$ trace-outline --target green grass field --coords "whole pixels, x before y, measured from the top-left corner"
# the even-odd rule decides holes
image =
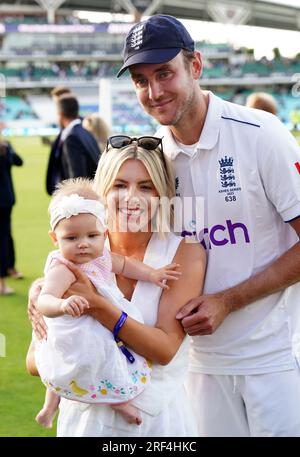
[[[45,191],[45,172],[49,151],[48,147],[43,146],[39,138],[15,138],[12,142],[15,148],[25,161],[24,166],[19,168],[15,167],[13,171],[17,200],[13,215],[13,230],[17,254],[17,266],[27,277],[23,280],[9,280],[9,285],[16,290],[16,295],[5,298],[0,296],[0,333],[6,337],[6,357],[0,357],[0,437],[24,436],[28,437],[39,436],[55,436],[55,428],[49,431],[42,428],[36,424],[34,418],[39,409],[42,405],[44,396],[44,389],[39,379],[28,375],[25,368],[25,359],[27,350],[31,337],[31,327],[27,318],[27,291],[32,280],[41,275],[47,253],[52,248],[47,233],[49,229],[47,211],[49,199]],[[300,144],[300,136],[298,132],[298,140]]]

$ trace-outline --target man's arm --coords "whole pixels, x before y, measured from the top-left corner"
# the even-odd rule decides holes
[[[299,281],[300,277],[300,246],[297,242],[293,247],[277,259],[263,271],[235,286],[218,293],[199,297],[186,305],[183,310],[177,317],[181,319],[185,330],[191,335],[205,335],[213,333],[223,321],[228,314],[246,306],[255,301],[285,288]],[[300,162],[300,152],[299,147],[295,139],[281,122],[274,116],[268,115],[268,121],[263,123],[263,128],[260,128],[256,148],[257,156],[252,158],[257,162],[257,171],[265,192],[265,197],[273,206],[284,221],[292,220],[291,224],[299,238],[300,230],[300,176],[295,164]]]
[[[8,148],[8,152],[11,158],[11,163],[12,165],[21,166],[23,165],[23,161],[21,157],[17,154],[13,147],[10,143],[7,143]]]
[[[228,314],[244,307],[252,303],[257,300],[284,289],[300,280],[300,242],[298,242],[264,270],[235,286],[215,294],[207,295],[203,295],[192,300],[177,314],[177,318],[182,320],[182,324],[186,332],[190,335],[208,335],[213,333],[221,324]],[[300,217],[289,223],[300,238]]]

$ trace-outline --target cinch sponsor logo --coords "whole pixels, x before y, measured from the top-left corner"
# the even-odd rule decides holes
[[[217,224],[210,228],[204,228],[198,235],[199,242],[202,244],[205,249],[211,249],[211,245],[218,246],[223,246],[229,243],[234,245],[241,242],[250,243],[249,233],[246,225],[240,222],[234,222],[234,223],[230,220],[226,220],[226,225]],[[184,237],[195,236],[196,232],[183,231],[180,235]]]

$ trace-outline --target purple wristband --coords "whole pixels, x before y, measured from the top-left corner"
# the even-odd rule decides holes
[[[126,313],[123,311],[119,319],[115,325],[113,331],[113,335],[115,340],[118,339],[118,334],[120,331],[126,320],[128,316],[127,313]]]
[[[131,353],[125,346],[118,336],[118,334],[125,322],[128,316],[127,313],[123,312],[122,313],[119,319],[115,325],[113,331],[113,335],[116,342],[119,348],[124,355],[130,363],[134,363],[135,359],[133,355]]]

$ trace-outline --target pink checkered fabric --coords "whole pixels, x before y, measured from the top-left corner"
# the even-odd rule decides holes
[[[84,264],[80,264],[76,265],[86,274],[95,287],[98,290],[98,286],[104,283],[110,283],[112,278],[111,272],[112,268],[112,264],[111,257],[110,253],[108,249],[104,247],[103,254],[102,256],[95,259],[90,262]],[[58,250],[51,252],[48,257],[45,268],[45,273],[51,268],[58,262],[65,264],[67,267],[70,262],[65,259]]]
[[[111,274],[112,268],[112,264],[111,257],[110,253],[108,249],[104,247],[103,254],[101,257],[99,257],[88,263],[80,265],[79,266],[84,273],[85,273],[97,289],[99,284],[100,285],[104,283],[109,283],[112,278]]]

